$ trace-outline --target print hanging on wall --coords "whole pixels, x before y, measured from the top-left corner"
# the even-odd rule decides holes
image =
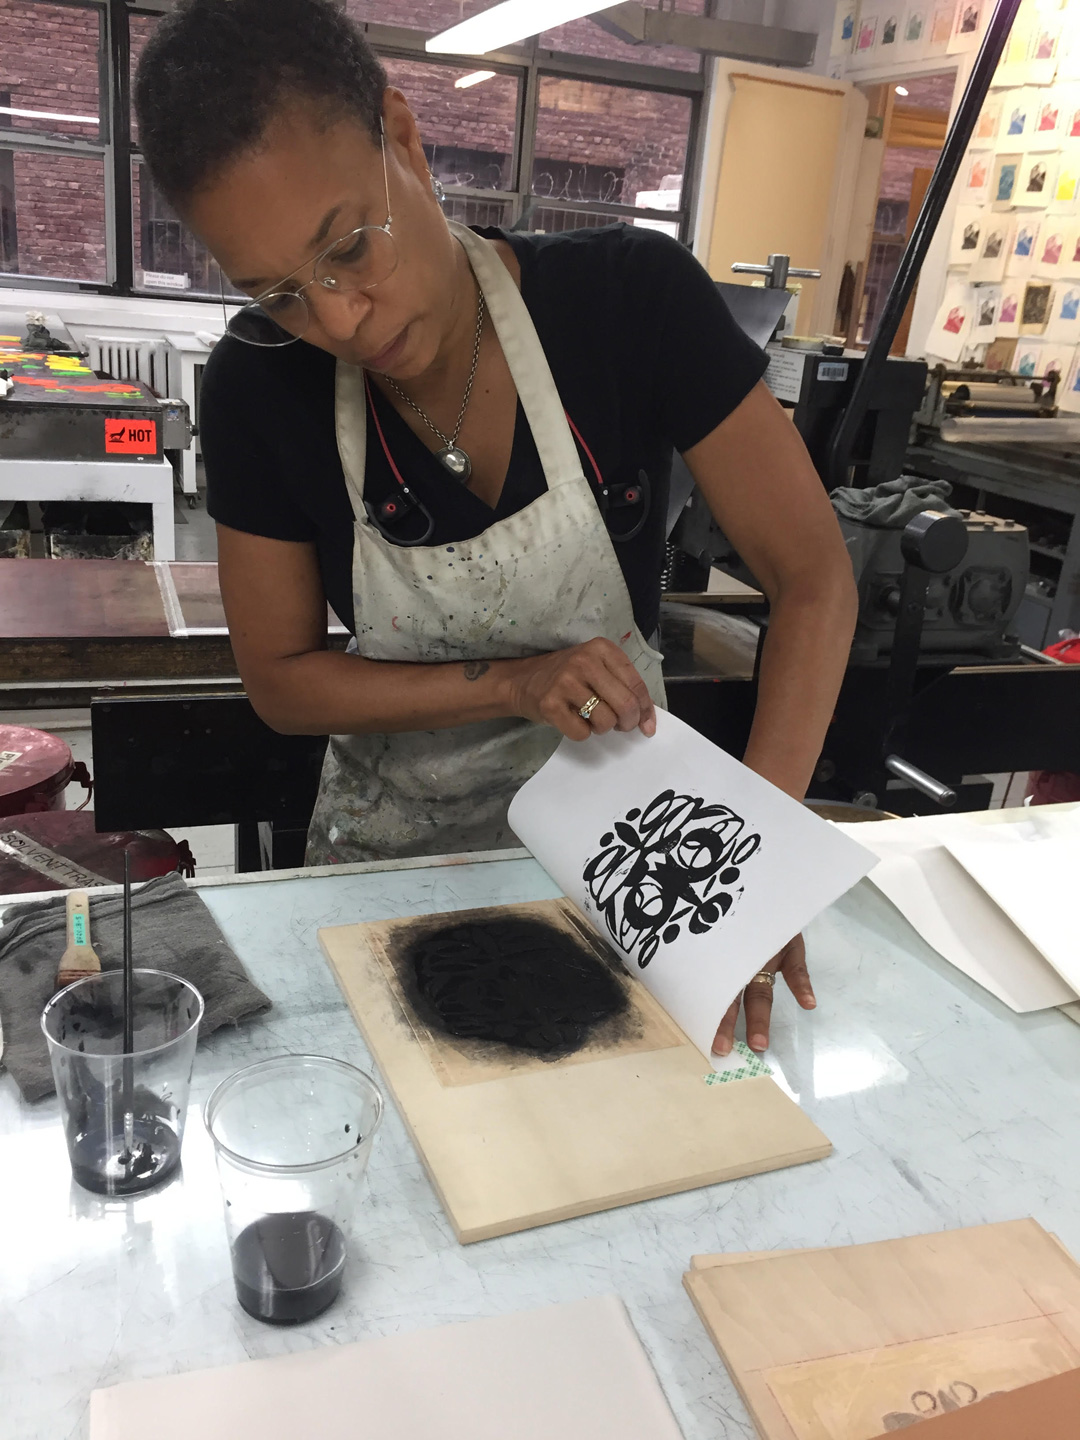
[[[1031,275],[1036,254],[1040,228],[1040,217],[1029,216],[1016,220],[1013,243],[1006,265],[1006,275],[1012,277]]]
[[[989,197],[990,182],[994,161],[993,152],[987,151],[969,151],[962,167],[959,192],[959,200],[962,205],[983,206]]]
[[[946,52],[952,33],[955,5],[951,4],[939,5],[934,9],[931,21],[929,45],[928,50],[930,54],[942,54]]]
[[[853,48],[858,9],[856,0],[846,0],[846,3],[838,4],[835,16],[831,52],[833,57],[850,55]]]
[[[1017,345],[1014,357],[1015,373],[1025,378],[1035,378],[1041,362],[1043,350],[1043,343],[1039,340],[1033,340],[1021,339]]]
[[[886,11],[881,24],[880,48],[895,47],[898,40],[900,24],[899,14],[895,10],[891,12]]]
[[[1011,221],[1007,216],[991,214],[983,214],[981,246],[978,257],[972,267],[970,277],[974,283],[999,283],[1004,277],[1010,243]]]
[[[1054,278],[1060,274],[1066,240],[1065,228],[1062,224],[1047,220],[1041,229],[1033,265],[1033,273],[1039,277]]]
[[[817,914],[872,868],[874,857],[667,712],[660,711],[654,738],[614,732],[578,744],[567,740],[516,796],[509,810],[510,825],[563,892],[620,955],[697,1047],[707,1056],[721,1016],[749,979]]]
[[[1027,156],[1021,169],[1019,185],[1014,197],[1015,204],[1020,208],[1044,209],[1048,206],[1053,195],[1057,177],[1057,154],[1048,152],[1032,152]]]
[[[1000,143],[1010,149],[1022,150],[1026,148],[1031,132],[1037,95],[1033,89],[1026,88],[1008,92],[1003,106],[1002,125]]]
[[[972,137],[972,144],[992,146],[996,142],[1000,128],[1004,101],[1001,92],[991,91],[984,103]]]
[[[1046,90],[1036,104],[1034,115],[1031,145],[1035,148],[1057,151],[1060,143],[1065,116],[1062,99],[1057,87]]]
[[[971,265],[980,254],[983,220],[983,212],[976,207],[962,205],[957,208],[949,256],[949,266],[956,267]]]
[[[930,45],[931,12],[926,4],[915,4],[908,9],[904,16],[901,32],[901,54],[905,60],[920,59],[927,55]]]
[[[1068,223],[1064,230],[1064,240],[1063,253],[1060,269],[1061,278],[1080,279],[1080,219],[1074,219]]]
[[[990,194],[994,209],[999,211],[1013,209],[1014,199],[1024,155],[1017,152],[995,156],[990,188]]]
[[[868,56],[875,46],[877,36],[879,19],[876,14],[860,17],[858,28],[858,36],[856,44],[856,54],[864,58]]]
[[[956,9],[954,25],[947,49],[951,53],[961,53],[976,48],[979,42],[984,24],[985,0],[959,0]]]
[[[978,285],[975,290],[975,308],[974,319],[969,339],[970,344],[989,344],[995,338],[1001,299],[1001,287],[997,285]]]
[[[1080,281],[1064,280],[1055,284],[1053,288],[1049,318],[1046,329],[1047,340],[1059,345],[1073,346],[1080,343]]]
[[[1073,360],[1064,384],[1058,391],[1058,404],[1060,409],[1073,413],[1080,413],[1080,349],[1078,349]]]
[[[1036,371],[1036,378],[1045,378],[1052,372],[1056,372],[1059,377],[1059,383],[1064,383],[1072,361],[1073,345],[1051,342],[1043,343]]]
[[[1061,157],[1053,199],[1050,209],[1057,213],[1072,215],[1076,213],[1078,194],[1080,190],[1080,152],[1073,148],[1065,152]]]
[[[1012,279],[1002,285],[997,332],[998,337],[1004,339],[1019,337],[1019,320],[1023,294],[1023,286]]]
[[[1037,85],[1050,85],[1053,81],[1058,69],[1058,51],[1061,38],[1062,24],[1062,15],[1048,10],[1038,13],[1032,32],[1028,68],[1028,82]]]
[[[1021,309],[1020,322],[1020,332],[1022,336],[1044,335],[1050,319],[1053,294],[1053,284],[1041,281],[1029,281],[1025,288]]]

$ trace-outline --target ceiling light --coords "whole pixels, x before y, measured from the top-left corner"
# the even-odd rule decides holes
[[[489,70],[480,70],[464,75],[455,81],[455,88],[464,89],[485,81],[493,77],[496,72]]]
[[[909,93],[908,89],[901,85],[897,85],[895,88],[895,93],[902,97],[907,97]]]
[[[99,116],[85,116],[18,108],[7,106],[0,106],[0,114],[31,118],[37,118],[81,124],[99,124]]]
[[[483,55],[569,22],[597,12],[607,7],[609,0],[504,0],[490,8],[455,25],[428,40],[425,47],[428,52]]]

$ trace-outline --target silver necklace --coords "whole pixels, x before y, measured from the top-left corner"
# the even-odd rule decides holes
[[[453,434],[448,436],[438,428],[420,406],[413,401],[394,380],[387,376],[383,377],[388,385],[423,421],[442,442],[443,448],[436,452],[436,457],[449,472],[463,484],[467,483],[471,475],[472,466],[470,457],[457,443],[471,394],[477,370],[485,306],[482,290],[479,295],[476,330],[471,364],[466,386]]]

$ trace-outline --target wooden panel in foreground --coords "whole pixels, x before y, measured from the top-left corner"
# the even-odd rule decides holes
[[[762,1440],[869,1440],[979,1404],[985,1399],[1080,1367],[1080,1268],[1058,1241],[1031,1219],[930,1235],[834,1249],[783,1252],[734,1264],[731,1257],[698,1257],[683,1282],[744,1400]]]
[[[464,1061],[456,1043],[432,1033],[414,1017],[390,964],[396,934],[418,924],[410,918],[321,930],[318,938],[395,1101],[460,1242],[468,1243],[626,1204],[825,1157],[832,1150],[829,1141],[769,1077],[707,1086],[708,1064],[634,978],[624,974],[634,1023],[604,1042],[560,1061],[508,1060],[506,1047],[493,1045],[486,1057],[474,1043]],[[599,948],[567,901],[556,900],[447,915],[455,922],[508,912],[568,927]]]

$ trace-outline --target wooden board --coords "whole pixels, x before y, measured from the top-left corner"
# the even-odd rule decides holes
[[[635,979],[623,973],[635,1022],[601,1045],[557,1062],[515,1059],[503,1046],[491,1046],[488,1058],[472,1047],[466,1057],[445,1037],[425,1033],[386,968],[397,934],[416,925],[413,919],[322,929],[318,938],[395,1101],[460,1242],[467,1243],[638,1201],[824,1157],[832,1149],[827,1139],[769,1077],[757,1077],[722,1085],[704,1083],[710,1067]],[[565,899],[511,906],[497,911],[454,912],[457,921],[510,912],[582,931],[582,923]]]
[[[684,1284],[732,1376],[763,1440],[875,1440],[883,1434],[1080,1366],[1080,1268],[1057,1241],[1031,1219],[940,1234],[834,1249],[794,1252],[741,1263],[702,1265],[684,1276]]]

